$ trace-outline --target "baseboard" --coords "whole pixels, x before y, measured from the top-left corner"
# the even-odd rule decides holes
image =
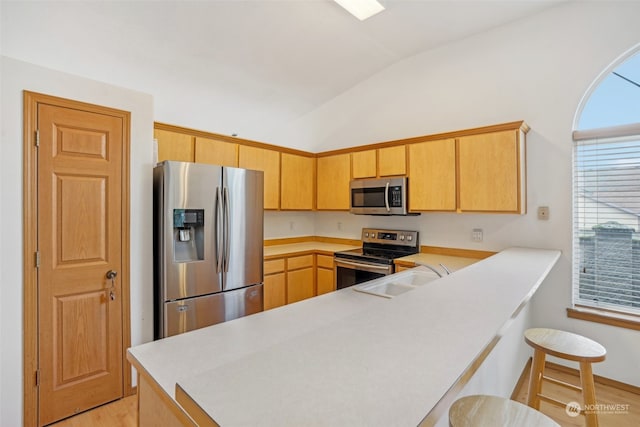
[[[594,382],[603,385],[607,386],[627,392],[640,395],[640,387],[597,375],[594,375]],[[519,378],[511,394],[511,399],[515,400],[519,391],[528,377],[530,372],[532,361],[531,356],[527,361]],[[553,362],[545,361],[545,368],[549,368],[578,377],[579,379],[580,374],[578,369],[558,364]]]
[[[520,390],[524,384],[528,377],[530,372],[532,362],[532,358],[529,357],[514,388],[511,394],[511,400],[517,400],[517,395]]]
[[[635,394],[640,395],[640,387],[597,375],[594,375],[594,382],[611,387]],[[569,367],[552,362],[546,361],[545,364],[545,368],[547,367],[553,369],[579,377],[579,369]]]

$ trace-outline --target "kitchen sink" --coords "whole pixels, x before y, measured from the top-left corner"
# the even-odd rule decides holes
[[[417,288],[436,279],[441,278],[436,273],[424,267],[419,267],[408,270],[376,279],[352,287],[356,291],[370,294],[387,298],[392,298]]]

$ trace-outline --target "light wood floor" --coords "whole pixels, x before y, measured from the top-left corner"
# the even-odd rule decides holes
[[[52,425],[52,427],[137,427],[137,397],[134,395],[67,419]],[[621,413],[599,414],[599,420],[600,427],[635,427],[640,426],[640,395],[596,382],[596,397],[599,404],[607,404],[628,405],[628,410]],[[541,411],[552,418],[563,427],[584,427],[584,417],[569,417],[563,409],[542,402]],[[544,383],[542,392],[565,402],[576,401],[581,402],[580,396],[576,393],[553,384]],[[567,373],[548,367],[544,374],[579,386],[579,378],[571,373]],[[514,396],[515,400],[526,404],[526,400],[528,389],[528,377]]]
[[[605,404],[614,405],[626,405],[627,410],[622,410],[617,413],[610,411],[612,413],[602,413],[598,415],[599,427],[635,427],[640,426],[640,395],[596,382],[596,399],[599,405]],[[566,414],[564,409],[552,405],[542,401],[540,411],[552,418],[563,427],[581,427],[585,425],[584,416],[571,417]],[[582,399],[580,394],[554,384],[543,382],[542,393],[556,399],[567,403],[574,401],[582,404]],[[578,376],[546,366],[545,375],[579,386],[580,382]],[[528,374],[525,382],[515,394],[514,399],[526,405],[528,390]]]
[[[133,395],[74,416],[50,425],[50,427],[137,427],[137,396]]]

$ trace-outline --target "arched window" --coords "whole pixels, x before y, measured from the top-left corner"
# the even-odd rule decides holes
[[[574,242],[573,305],[599,308],[640,315],[640,50],[622,62],[615,66],[602,77],[583,103],[574,135],[574,157],[573,168],[574,184],[573,209]]]

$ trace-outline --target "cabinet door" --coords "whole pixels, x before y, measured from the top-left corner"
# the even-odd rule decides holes
[[[195,160],[194,151],[194,137],[188,135],[175,132],[157,129],[154,129],[154,137],[157,141],[158,149],[158,162],[167,160],[193,162]]]
[[[244,168],[264,171],[264,209],[278,209],[280,196],[279,191],[280,187],[279,183],[280,163],[280,152],[254,147],[241,145],[239,148],[239,167]]]
[[[195,161],[199,163],[205,163],[225,166],[236,167],[238,166],[238,144],[199,137],[195,137]]]
[[[350,176],[350,154],[341,154],[332,156],[320,157],[317,160],[317,197],[316,206],[318,210],[349,210],[350,204],[349,186]]]
[[[319,295],[330,292],[334,291],[336,288],[334,277],[334,270],[330,269],[321,268],[317,268],[317,295]]]
[[[315,187],[314,183],[315,171],[315,159],[311,157],[307,157],[285,153],[281,154],[281,173],[280,177],[281,195],[281,199],[280,208],[284,210],[312,210],[315,197]]]
[[[359,151],[351,153],[352,165],[352,176],[354,179],[359,178],[368,178],[377,176],[377,155],[376,150],[368,150],[366,151]]]
[[[263,301],[264,299],[264,310],[266,310],[284,305],[286,304],[285,289],[285,273],[277,273],[279,274],[268,275],[264,276],[264,282],[263,286],[264,294]]]
[[[456,147],[454,139],[441,140],[427,141],[409,145],[409,207],[411,211],[456,211]]]
[[[522,207],[521,202],[521,176],[520,172],[521,164],[521,148],[519,144],[518,131],[504,131],[491,133],[461,137],[458,142],[459,158],[459,207],[461,211],[492,212],[520,213]]]
[[[399,175],[406,175],[406,146],[397,146],[393,147],[389,147],[378,149],[378,173],[380,177]]]
[[[315,296],[314,287],[314,268],[306,268],[304,269],[296,270],[287,272],[287,280],[286,284],[287,292],[287,304],[303,300]]]

